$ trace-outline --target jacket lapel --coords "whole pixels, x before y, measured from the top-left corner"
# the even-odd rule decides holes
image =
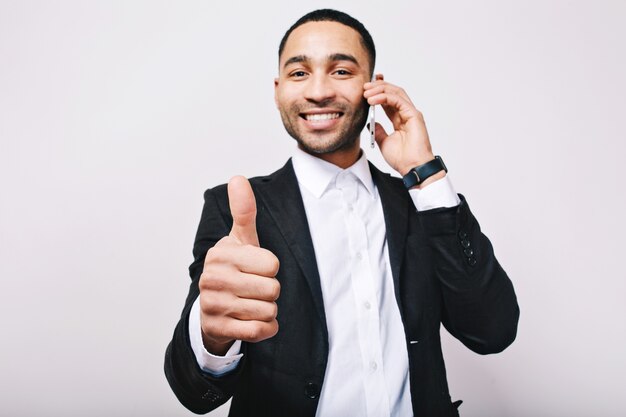
[[[412,206],[410,200],[407,190],[403,187],[401,181],[394,181],[389,174],[383,173],[370,163],[370,169],[381,199],[385,220],[387,241],[391,268],[393,279],[396,299],[402,312],[402,306],[400,292],[400,278],[401,268],[404,258],[407,233],[408,233],[408,221],[409,211]]]
[[[293,255],[301,269],[311,291],[317,313],[322,321],[326,323],[319,273],[317,267],[316,258],[298,182],[290,159],[285,166],[268,177],[263,178],[255,187],[256,194],[261,199],[276,227],[287,243]],[[392,180],[390,175],[382,172],[370,163],[370,169],[381,199],[385,220],[387,241],[396,299],[401,308],[400,285],[401,266],[404,259],[410,204],[409,197],[401,182]]]
[[[300,191],[291,160],[290,158],[286,165],[268,177],[263,178],[261,182],[256,185],[255,190],[268,212],[276,227],[285,240],[304,275],[312,294],[316,310],[322,322],[326,324],[320,280],[314,249]]]

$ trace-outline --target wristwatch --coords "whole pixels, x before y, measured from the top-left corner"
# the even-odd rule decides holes
[[[444,169],[447,174],[448,170],[440,156],[435,156],[435,159],[414,168],[410,170],[407,174],[403,176],[403,182],[406,188],[409,189],[424,182],[428,178]]]

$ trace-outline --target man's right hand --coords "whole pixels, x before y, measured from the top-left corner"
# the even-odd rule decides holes
[[[250,184],[246,178],[240,176],[230,179],[228,186],[228,196],[233,225],[229,235],[223,238],[207,252],[203,272],[199,281],[202,336],[205,347],[211,354],[224,355],[236,339],[248,342],[258,342],[274,336],[278,330],[276,301],[280,292],[280,284],[275,277],[279,268],[279,262],[276,256],[268,250],[260,248],[256,228],[256,201]]]

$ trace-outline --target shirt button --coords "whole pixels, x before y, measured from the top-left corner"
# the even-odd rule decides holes
[[[352,204],[349,204],[347,205],[348,211],[352,212],[354,209],[354,208]]]
[[[377,363],[375,361],[371,361],[370,363],[370,367],[372,371],[376,371],[377,369]]]
[[[365,309],[369,310],[371,307],[371,305],[369,301],[365,301],[367,302],[364,302],[364,305]]]
[[[359,260],[362,260],[363,256],[361,252],[357,252],[356,254],[356,258]]]

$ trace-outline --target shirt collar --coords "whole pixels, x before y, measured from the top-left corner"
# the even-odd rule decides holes
[[[339,173],[345,171],[349,171],[356,176],[372,196],[375,189],[365,152],[361,151],[361,156],[354,164],[345,170],[333,164],[309,154],[296,147],[292,160],[294,170],[299,183],[319,199],[334,181]]]

